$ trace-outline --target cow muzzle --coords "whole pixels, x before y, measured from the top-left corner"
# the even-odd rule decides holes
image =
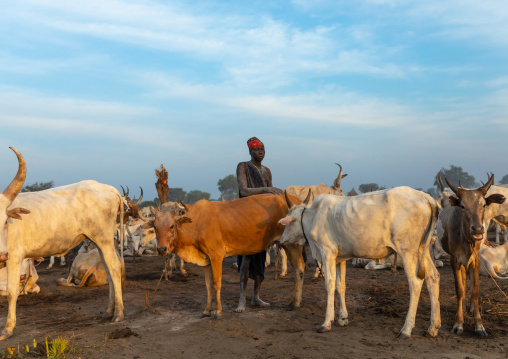
[[[4,262],[8,260],[9,258],[9,253],[7,252],[3,252],[5,253],[0,253],[0,262]]]
[[[161,255],[166,255],[167,253],[167,247],[158,247],[157,250],[158,254]]]

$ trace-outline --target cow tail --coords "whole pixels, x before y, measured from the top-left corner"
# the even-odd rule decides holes
[[[429,219],[429,222],[425,231],[422,237],[419,248],[420,250],[423,247],[421,254],[419,252],[420,258],[418,265],[417,274],[420,279],[424,279],[425,275],[424,256],[428,250],[433,231],[436,225],[438,216],[438,208],[436,200],[431,201],[427,201],[431,209],[431,215]],[[425,240],[425,245],[423,245]]]

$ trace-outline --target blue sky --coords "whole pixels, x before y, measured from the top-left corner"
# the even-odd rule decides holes
[[[202,190],[218,198],[217,180],[235,172],[237,163],[249,159],[246,140],[253,135],[264,141],[267,154],[263,163],[272,169],[275,186],[332,183],[338,172],[337,161],[348,175],[341,183],[345,192],[363,183],[374,182],[387,187],[405,185],[426,189],[432,186],[436,172],[453,164],[485,182],[487,171],[495,173],[497,181],[507,174],[506,146],[508,128],[508,9],[502,1],[433,0],[423,1],[388,0],[342,1],[312,0],[280,1],[269,4],[257,1],[44,1],[3,2],[0,14],[0,159],[0,186],[5,187],[15,174],[17,163],[9,145],[23,153],[28,169],[26,184],[53,180],[57,186],[92,179],[115,186],[144,187],[146,200],[155,198],[155,170],[162,162],[169,171],[169,186]]]

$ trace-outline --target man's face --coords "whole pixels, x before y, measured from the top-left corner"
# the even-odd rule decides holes
[[[264,158],[265,154],[265,149],[263,145],[253,148],[251,151],[251,156],[253,160],[261,162]]]

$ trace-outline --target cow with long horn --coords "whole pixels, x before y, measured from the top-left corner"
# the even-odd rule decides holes
[[[457,297],[457,310],[456,319],[452,329],[452,333],[462,334],[464,321],[463,312],[463,301],[466,290],[466,271],[468,271],[471,282],[471,310],[474,314],[475,333],[481,337],[486,337],[487,333],[482,323],[479,307],[479,271],[481,263],[479,255],[486,232],[486,216],[487,208],[494,204],[501,204],[506,200],[502,194],[494,193],[486,196],[494,181],[494,175],[491,173],[486,184],[476,189],[466,189],[460,183],[458,188],[445,178],[446,182],[455,195],[449,197],[450,206],[443,209],[439,214],[437,226],[437,234],[443,248],[451,257],[450,261],[453,272]]]
[[[310,185],[296,186],[292,185],[288,186],[284,189],[288,194],[298,197],[302,202],[310,189],[312,194],[310,200],[311,202],[318,194],[332,194],[342,196],[344,196],[341,186],[341,180],[348,175],[347,174],[343,174],[343,170],[341,164],[335,163],[341,169],[337,177],[334,181],[332,186],[328,186],[324,184],[314,185]]]
[[[19,166],[17,175],[0,196],[0,261],[6,261],[8,276],[7,296],[8,300],[8,312],[6,324],[0,335],[0,340],[10,337],[16,324],[16,304],[19,293],[19,283],[21,263],[24,258],[33,258],[64,255],[88,237],[99,247],[100,256],[107,270],[110,290],[109,301],[105,316],[112,317],[114,322],[122,320],[124,316],[121,283],[121,264],[115,250],[114,235],[117,216],[123,217],[123,200],[119,192],[111,186],[99,183],[91,180],[38,192],[19,193],[26,177],[26,164],[20,153],[11,148],[17,154]]]

